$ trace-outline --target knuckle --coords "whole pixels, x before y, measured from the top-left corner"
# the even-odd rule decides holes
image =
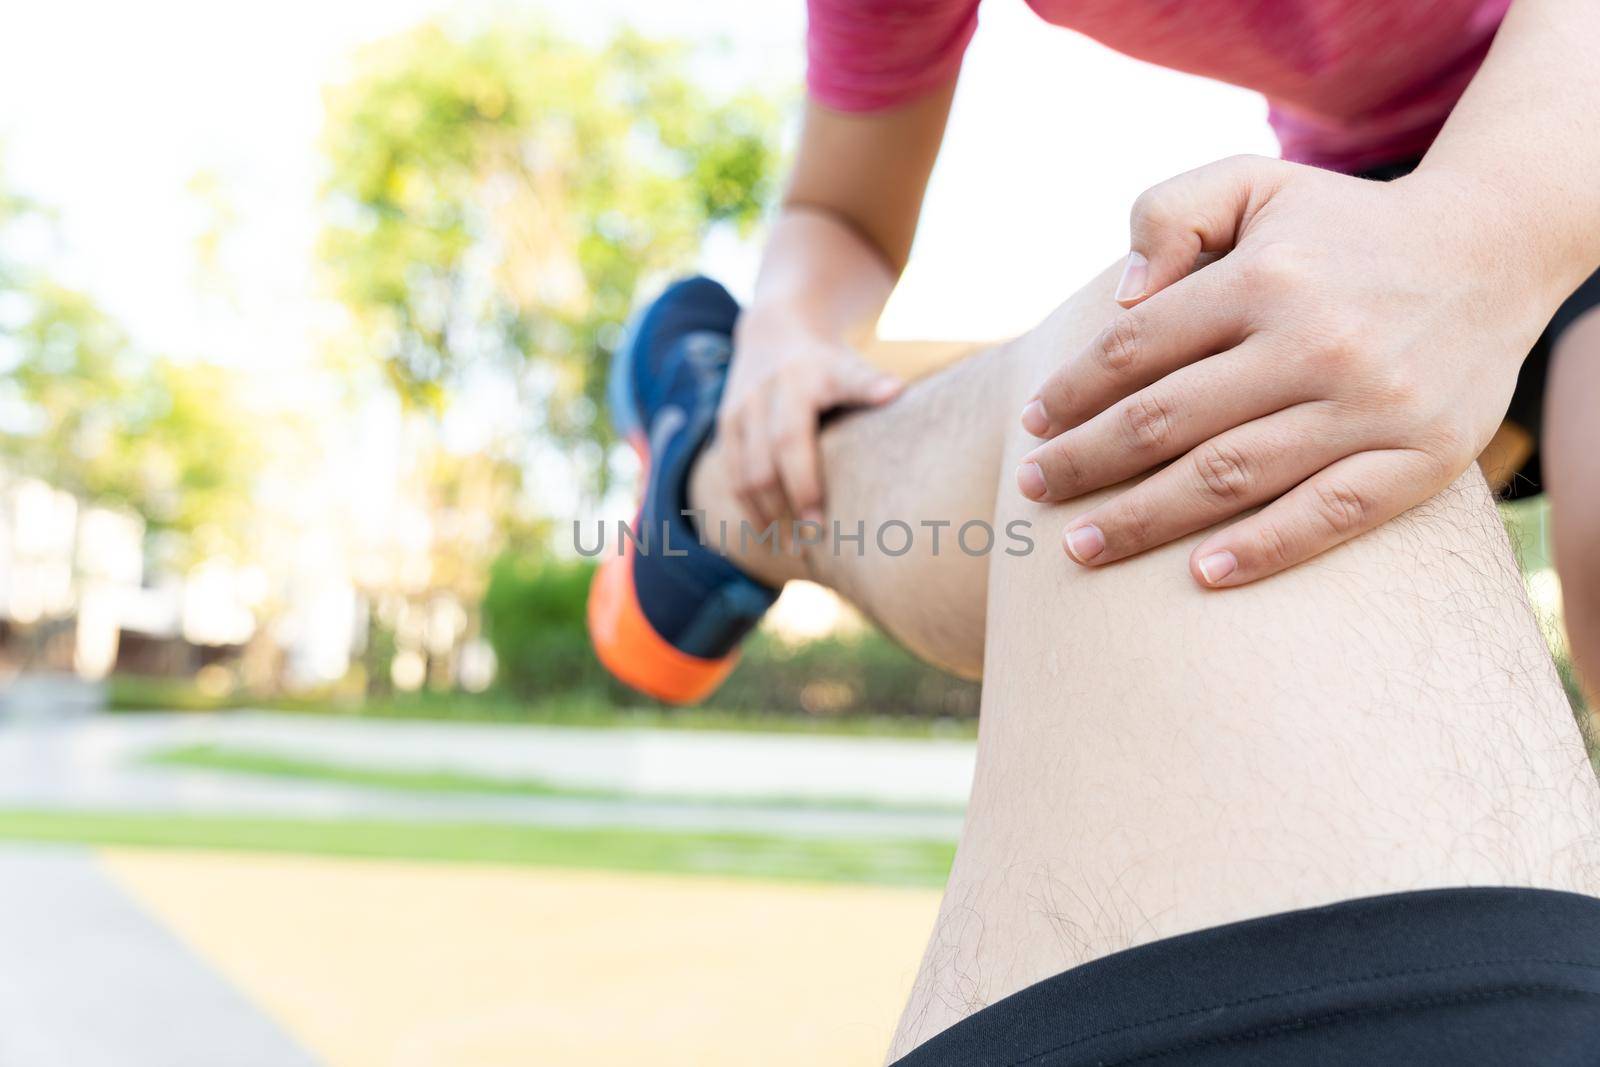
[[[1319,331],[1316,335],[1316,339],[1308,348],[1307,368],[1318,375],[1320,380],[1327,382],[1359,382],[1366,378],[1363,366],[1365,362],[1365,351],[1360,342],[1340,331]]]
[[[777,431],[773,437],[773,443],[777,448],[785,451],[805,447],[808,443],[807,427],[799,424],[790,424]]]
[[[857,367],[843,361],[836,361],[822,367],[816,374],[814,379],[810,384],[814,392],[833,391],[842,391],[848,389],[856,380],[859,373]]]
[[[796,353],[795,357],[784,362],[769,379],[772,386],[776,388],[815,376],[822,370],[822,361],[813,348],[808,347]]]
[[[1166,446],[1172,437],[1172,422],[1169,409],[1165,402],[1150,394],[1141,394],[1131,399],[1123,408],[1122,419],[1128,438],[1133,447],[1143,450],[1156,450]]]
[[[1382,406],[1400,414],[1403,420],[1412,423],[1428,422],[1432,412],[1429,407],[1427,393],[1410,378],[1391,375],[1382,385]]]
[[[1102,332],[1095,347],[1095,353],[1102,368],[1113,374],[1119,374],[1131,368],[1137,359],[1141,332],[1138,315],[1131,313],[1124,313],[1116,316]]]
[[[1120,517],[1116,525],[1120,527],[1121,539],[1127,546],[1143,546],[1151,543],[1156,527],[1155,521],[1149,506],[1139,499],[1129,499],[1122,504]]]
[[[773,393],[775,399],[805,404],[815,404],[817,400],[831,385],[831,374],[827,371],[803,366],[796,369],[780,381],[775,383]]]
[[[1061,413],[1070,408],[1073,389],[1069,381],[1073,369],[1070,362],[1067,366],[1053,374],[1042,383],[1037,396],[1045,410],[1047,417],[1053,420]]]
[[[1142,222],[1159,225],[1170,221],[1174,197],[1168,183],[1162,183],[1146,189],[1137,196],[1131,208],[1130,217],[1135,226]]]
[[[1369,509],[1364,497],[1343,481],[1331,480],[1316,485],[1313,496],[1318,517],[1327,530],[1337,535],[1348,535],[1365,527]]]
[[[1236,179],[1255,187],[1269,189],[1289,176],[1290,169],[1282,159],[1251,153],[1244,153],[1228,157],[1219,165],[1227,168]]]
[[[735,484],[741,492],[749,494],[760,494],[776,485],[776,475],[771,466],[752,459],[736,477]]]
[[[805,449],[794,453],[791,460],[781,472],[781,479],[789,488],[791,496],[796,497],[820,493],[817,487],[816,470],[811,453]]]
[[[1409,370],[1392,362],[1376,361],[1374,365],[1366,365],[1372,362],[1362,357],[1362,373],[1372,384],[1373,395],[1377,405],[1386,411],[1395,413],[1408,420],[1423,420],[1426,416],[1427,390],[1423,389]]]
[[[1083,482],[1083,475],[1074,441],[1058,440],[1050,445],[1040,456],[1040,467],[1045,475],[1047,486],[1052,493],[1069,495]]]
[[[1451,466],[1450,459],[1465,456],[1476,456],[1486,446],[1481,444],[1470,427],[1456,420],[1444,419],[1434,426],[1421,453],[1427,475],[1436,480],[1442,477],[1447,480],[1457,473]]]
[[[1242,453],[1232,445],[1211,442],[1197,451],[1194,462],[1196,475],[1206,494],[1217,500],[1234,502],[1244,499],[1252,483],[1250,466]]]
[[[1284,241],[1274,241],[1258,246],[1240,265],[1245,283],[1253,288],[1276,292],[1286,291],[1302,284],[1307,274],[1306,255],[1296,246]]]
[[[1255,536],[1256,551],[1261,561],[1270,569],[1280,569],[1290,566],[1294,561],[1292,549],[1280,528],[1273,524],[1269,523],[1261,526]]]
[[[1283,161],[1253,153],[1239,153],[1227,157],[1214,164],[1218,169],[1240,177],[1250,177],[1270,173]]]

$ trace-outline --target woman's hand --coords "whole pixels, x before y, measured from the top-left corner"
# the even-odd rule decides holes
[[[900,380],[874,368],[849,346],[825,336],[802,312],[781,303],[756,303],[739,319],[735,335],[736,353],[718,419],[718,439],[727,461],[726,476],[749,515],[762,526],[787,517],[820,522],[823,491],[817,445],[820,415],[834,407],[884,404],[902,388]]]
[[[1496,229],[1497,203],[1485,189],[1453,173],[1420,172],[1385,185],[1264,158],[1240,157],[1187,173],[1146,191],[1132,211],[1132,248],[1116,298],[1124,307],[1101,336],[1046,381],[1021,416],[1026,430],[1048,441],[1025,456],[1016,474],[1023,495],[1042,501],[1066,500],[1175,462],[1067,524],[1064,547],[1082,565],[1113,562],[1267,505],[1205,538],[1190,556],[1190,573],[1206,586],[1234,586],[1276,573],[1380,524],[1440,491],[1473,462],[1503,420],[1521,362],[1564,294],[1544,283],[1531,242]],[[1200,253],[1224,255],[1195,270]]]

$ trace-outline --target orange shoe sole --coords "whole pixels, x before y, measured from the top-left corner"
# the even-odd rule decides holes
[[[605,557],[591,582],[587,605],[587,624],[596,656],[613,676],[633,689],[664,702],[681,705],[699,702],[714,692],[738,662],[738,652],[714,660],[693,656],[674,647],[654,630],[639,604],[633,578],[635,546],[631,540],[622,538],[622,554]],[[635,435],[629,439],[644,466],[640,481],[647,479],[649,458],[643,438]]]

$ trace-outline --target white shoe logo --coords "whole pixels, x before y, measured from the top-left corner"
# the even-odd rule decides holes
[[[650,453],[653,460],[661,454],[666,444],[687,423],[687,415],[681,407],[674,405],[669,405],[661,408],[651,426],[650,437]]]

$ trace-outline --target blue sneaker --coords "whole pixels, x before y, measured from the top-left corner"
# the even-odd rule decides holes
[[[685,511],[691,465],[710,438],[732,355],[732,331],[740,307],[721,285],[700,276],[675,283],[644,311],[613,358],[606,396],[615,428],[639,453],[643,467],[641,505],[633,528],[640,545],[621,537],[620,553],[606,554],[590,586],[587,621],[597,658],[618,680],[645,694],[670,703],[694,703],[711,694],[736,665],[740,643],[776,599],[777,591],[758,583],[701,542]]]

